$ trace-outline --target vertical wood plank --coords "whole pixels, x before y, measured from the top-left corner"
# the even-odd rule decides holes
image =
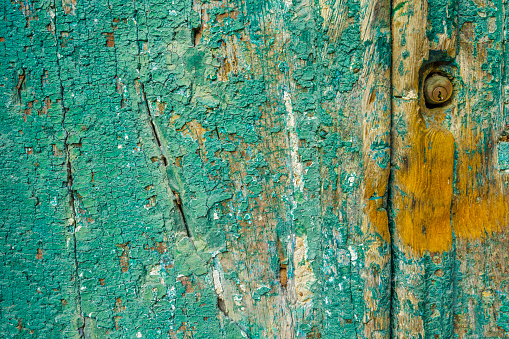
[[[51,19],[41,14],[51,12],[51,4],[46,2],[37,5],[15,1],[0,4],[0,150],[1,158],[0,165],[2,176],[0,207],[1,222],[0,227],[0,333],[5,337],[20,337],[39,336],[58,337],[66,333],[77,334],[81,319],[77,297],[79,289],[75,256],[74,227],[68,171],[68,155],[64,144],[68,137],[62,124],[63,118],[61,84],[59,73],[58,43],[54,38],[54,32]]]
[[[507,293],[507,228],[506,175],[504,171],[504,140],[506,120],[503,113],[504,55],[504,14],[502,2],[462,2],[427,1],[397,2],[393,5],[394,62],[393,67],[393,179],[391,185],[392,192],[394,277],[393,306],[393,331],[395,337],[418,336],[440,338],[455,335],[461,338],[478,337],[503,337],[507,335],[505,304]],[[427,106],[421,89],[426,76],[434,72],[447,75],[453,83],[454,92],[450,101],[442,107]]]
[[[508,265],[509,245],[507,233],[509,205],[507,201],[508,189],[508,177],[505,169],[507,116],[504,112],[506,74],[506,5],[501,1],[463,1],[459,4],[459,45],[457,58],[461,82],[458,87],[458,112],[451,117],[451,126],[457,145],[455,196],[452,211],[452,225],[457,238],[456,247],[457,266],[456,273],[457,296],[455,311],[455,334],[460,338],[475,336],[487,338],[506,338],[509,333],[507,306],[509,270]]]
[[[216,218],[226,239],[225,246],[213,261],[214,284],[223,310],[220,316],[225,324],[232,320],[246,335],[268,337],[348,337],[356,335],[370,337],[387,337],[389,317],[389,256],[387,219],[385,209],[388,174],[390,109],[389,86],[390,43],[388,6],[386,2],[353,2],[347,5],[341,2],[289,1],[284,3],[268,1],[263,4],[247,2],[195,2],[194,9],[200,14],[201,22],[195,46],[188,51],[200,49],[219,61],[216,80],[205,82],[195,75],[191,103],[186,104],[203,115],[176,109],[157,121],[170,150],[168,159],[183,202],[183,208],[196,244],[210,228],[205,218]],[[199,168],[231,196],[219,205],[207,205],[202,215],[197,215],[193,206],[200,195],[209,196],[208,188],[196,193],[195,178],[185,173],[195,166]],[[178,144],[196,144],[198,157],[185,155],[180,159]],[[215,143],[218,147],[214,156],[206,149]],[[210,161],[223,172],[219,175],[214,174]],[[365,177],[371,178],[367,184],[362,183]]]
[[[424,81],[430,72],[454,73],[454,59],[456,55],[456,35],[457,19],[456,4],[452,2],[418,1],[394,1],[393,6],[392,32],[393,36],[393,56],[392,169],[391,192],[393,253],[392,251],[393,269],[392,325],[393,337],[400,338],[414,337],[437,338],[448,338],[452,336],[453,326],[453,271],[454,263],[453,234],[450,220],[453,197],[455,142],[446,118],[455,108],[455,101],[444,107],[428,108],[425,102],[422,89]]]
[[[390,338],[390,300],[391,258],[389,224],[387,207],[390,164],[391,99],[390,95],[392,52],[390,48],[390,1],[368,1],[362,5],[367,9],[363,15],[361,34],[363,41],[369,43],[364,55],[363,75],[365,76],[365,90],[362,94],[361,105],[363,117],[363,172],[361,188],[363,210],[357,213],[362,214],[360,231],[352,237],[359,253],[364,251],[364,263],[360,265],[359,273],[362,289],[362,300],[354,302],[365,306],[358,308],[365,328],[357,336],[368,338]]]

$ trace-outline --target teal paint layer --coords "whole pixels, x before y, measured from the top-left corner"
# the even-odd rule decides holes
[[[217,2],[167,1],[114,2],[74,1],[54,2],[34,1],[23,3],[4,3],[1,11],[2,88],[2,164],[6,183],[2,188],[2,263],[1,332],[11,337],[120,338],[124,337],[205,338],[330,337],[362,336],[371,317],[365,304],[366,268],[381,272],[383,282],[368,288],[374,297],[386,300],[387,264],[365,264],[367,247],[380,245],[384,257],[389,249],[373,230],[373,239],[366,239],[361,227],[360,183],[363,179],[363,118],[357,111],[364,89],[361,77],[377,67],[385,71],[390,64],[388,21],[376,22],[374,37],[361,38],[360,19],[375,7],[362,7],[360,2],[326,4],[340,16],[323,17],[320,3],[240,2],[224,6]],[[383,160],[389,150],[381,147],[376,156]],[[376,58],[364,58],[375,45]]]

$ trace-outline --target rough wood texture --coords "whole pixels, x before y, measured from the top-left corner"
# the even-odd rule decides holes
[[[392,151],[393,179],[391,183],[391,213],[394,221],[393,236],[394,287],[392,308],[394,337],[457,338],[503,338],[508,336],[507,316],[508,248],[506,231],[508,222],[507,187],[507,173],[503,167],[506,119],[503,109],[505,61],[504,54],[504,28],[505,12],[502,2],[460,0],[456,2],[434,1],[397,1],[393,3],[393,76]],[[453,98],[443,107],[433,107],[426,104],[422,92],[423,83],[428,75],[437,72],[450,77],[454,87]]]
[[[2,171],[0,245],[0,333],[6,337],[75,338],[419,338],[501,338],[509,336],[509,240],[507,234],[509,147],[506,104],[505,10],[501,2],[488,3],[433,1],[363,0],[355,1],[269,0],[195,1],[139,0],[126,2],[15,0],[0,3],[0,71]],[[456,89],[450,103],[441,108],[427,108],[422,95],[423,78],[436,70],[450,76]]]

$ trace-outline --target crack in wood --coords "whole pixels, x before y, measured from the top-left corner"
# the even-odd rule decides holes
[[[186,232],[187,236],[190,238],[192,238],[192,234],[191,233],[183,210],[182,203],[180,198],[180,194],[177,192],[172,190],[172,191],[174,198],[174,203],[182,219]]]
[[[147,112],[149,118],[149,122],[153,136],[161,152],[161,158],[163,162],[163,164],[166,168],[168,165],[168,161],[164,153],[163,146],[161,142],[161,138],[153,118],[148,100],[147,101],[146,93],[144,88],[144,84],[140,81],[139,82],[143,100],[145,104]]]

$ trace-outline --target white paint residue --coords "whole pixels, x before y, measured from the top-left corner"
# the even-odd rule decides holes
[[[358,258],[358,257],[357,253],[356,253],[354,248],[351,246],[349,246],[348,249],[350,253],[351,260],[352,262],[357,260]]]
[[[157,265],[151,269],[150,273],[151,277],[153,275],[159,275],[160,270],[160,266],[158,265]]]
[[[74,232],[75,233],[79,232],[82,227],[80,224],[79,226],[77,226]]]
[[[242,295],[234,295],[233,298],[234,302],[236,306],[240,306],[242,305],[243,297]]]
[[[349,176],[347,180],[348,180],[348,184],[351,188],[354,185],[355,181],[355,174],[353,174]]]
[[[214,269],[213,272],[214,285],[215,291],[218,297],[224,298],[223,293],[223,289],[220,280],[220,273],[218,270]]]
[[[287,125],[290,140],[291,165],[293,177],[292,179],[294,187],[298,188],[302,193],[303,189],[303,174],[302,165],[299,160],[298,151],[299,146],[298,145],[299,140],[296,131],[296,121],[292,106],[290,93],[284,91],[283,99],[286,110],[288,114]]]
[[[414,90],[411,90],[402,97],[402,99],[407,100],[413,100],[418,99],[418,95],[417,94]]]

